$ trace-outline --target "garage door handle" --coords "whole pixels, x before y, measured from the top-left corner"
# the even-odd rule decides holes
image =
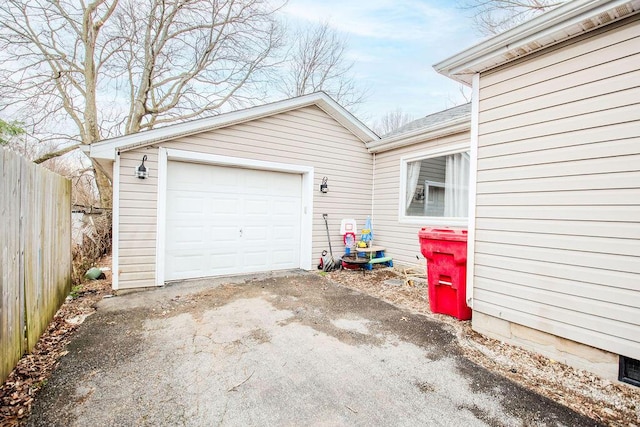
[[[243,230],[241,227],[239,230],[239,236],[242,237],[243,235]]]

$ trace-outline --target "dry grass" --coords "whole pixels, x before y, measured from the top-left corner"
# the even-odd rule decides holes
[[[93,215],[89,216],[90,224],[84,231],[82,244],[75,245],[72,249],[72,285],[75,286],[81,283],[84,279],[84,275],[89,268],[96,266],[99,260],[111,252],[112,233],[111,226],[111,215],[108,211],[101,215]]]

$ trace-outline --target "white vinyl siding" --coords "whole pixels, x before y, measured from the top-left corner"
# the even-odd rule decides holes
[[[554,47],[480,76],[480,98],[473,310],[628,357],[640,359],[640,187],[640,19],[634,18]]]
[[[401,186],[400,163],[402,158],[414,156],[437,149],[444,149],[451,146],[468,145],[470,140],[470,133],[466,131],[420,143],[375,154],[375,190],[373,206],[373,219],[374,239],[375,243],[386,247],[388,255],[393,257],[395,263],[417,266],[421,268],[425,268],[425,259],[421,256],[418,234],[422,226],[432,225],[426,221],[422,224],[418,223],[399,223],[399,206]]]
[[[155,285],[156,221],[157,187],[158,180],[157,157],[157,149],[143,149],[137,152],[125,152],[120,154],[119,219],[118,236],[119,240],[118,263],[118,288],[122,289]],[[149,177],[143,180],[135,177],[135,169],[140,165],[143,155],[148,155],[145,165],[149,171]]]
[[[314,167],[312,259],[314,264],[319,260],[322,250],[328,249],[327,238],[322,213],[328,213],[334,254],[342,255],[343,246],[339,230],[341,218],[355,218],[361,226],[371,211],[372,183],[372,158],[362,142],[335,120],[318,107],[311,106],[170,141],[126,152],[121,154],[120,249],[119,263],[120,277],[119,288],[155,286],[155,276],[157,177],[157,146],[186,151]],[[148,157],[146,164],[150,169],[150,179],[140,180],[133,176],[134,166],[138,166],[145,153]],[[322,195],[318,190],[323,176],[328,176],[328,193]],[[137,227],[144,224],[144,229]]]

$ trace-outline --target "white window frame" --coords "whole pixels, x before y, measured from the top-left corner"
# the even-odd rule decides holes
[[[440,157],[455,154],[462,153],[470,151],[470,143],[451,145],[444,147],[439,147],[402,157],[400,160],[400,181],[398,211],[398,219],[399,223],[408,224],[413,224],[425,226],[450,226],[467,227],[469,222],[469,218],[449,217],[406,216],[406,199],[407,177],[407,164],[413,162],[430,158]],[[470,208],[470,216],[471,214],[471,206]]]
[[[444,182],[437,182],[428,180],[424,180],[424,201],[425,205],[424,206],[424,211],[427,208],[429,200],[429,195],[431,188],[441,188],[444,190],[446,186]],[[423,216],[427,217],[429,216],[425,215]],[[406,203],[406,198],[405,201]]]

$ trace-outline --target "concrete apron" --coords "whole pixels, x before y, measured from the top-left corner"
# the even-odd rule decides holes
[[[479,367],[462,357],[452,332],[439,323],[330,282],[315,274],[288,274],[220,279],[183,283],[149,291],[133,293],[102,301],[96,314],[87,319],[37,401],[28,425],[151,425],[155,426],[268,425],[469,425],[592,425],[596,423]]]

